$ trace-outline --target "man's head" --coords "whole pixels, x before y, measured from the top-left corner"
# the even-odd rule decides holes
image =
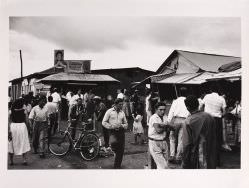
[[[157,114],[162,117],[163,116],[164,116],[166,109],[166,104],[162,102],[158,102],[157,104],[156,102],[155,109]]]
[[[120,111],[122,108],[123,104],[123,100],[119,98],[117,98],[116,100],[115,98],[114,104],[117,111]]]
[[[93,101],[95,104],[99,104],[101,101],[101,97],[97,96],[94,96]]]
[[[48,102],[52,102],[53,101],[53,97],[51,96],[48,97]]]
[[[118,94],[121,93],[121,89],[117,89],[117,92]]]
[[[78,96],[79,95],[82,93],[80,88],[77,92]]]
[[[40,108],[43,108],[45,106],[47,99],[46,101],[46,96],[44,96],[42,95],[39,99],[39,100],[38,104]]]
[[[191,95],[187,97],[184,102],[185,102],[186,107],[190,113],[194,112],[194,111],[198,110],[199,104],[197,97],[193,95]]]
[[[181,87],[180,90],[180,96],[186,97],[188,95],[187,91],[188,92],[187,88],[185,87]]]
[[[77,100],[77,105],[82,105],[82,98],[79,97]]]
[[[56,92],[59,90],[56,88],[54,88],[53,91]]]

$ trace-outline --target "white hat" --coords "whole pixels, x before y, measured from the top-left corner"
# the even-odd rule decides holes
[[[101,100],[101,97],[99,96],[94,96],[93,100],[94,99],[97,99]]]

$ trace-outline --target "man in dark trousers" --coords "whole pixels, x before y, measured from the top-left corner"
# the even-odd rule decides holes
[[[84,104],[82,103],[83,99],[82,98],[78,98],[77,100],[77,104],[73,106],[70,110],[69,115],[70,119],[69,120],[71,123],[72,130],[71,131],[71,135],[72,139],[75,139],[75,136],[77,124],[83,121],[83,122],[87,122],[88,120],[88,118],[86,108]]]
[[[101,126],[102,128],[102,130],[105,144],[103,148],[104,151],[107,152],[107,147],[109,150],[109,130],[102,125],[102,121],[104,116],[107,109],[104,103],[102,102],[100,97],[99,96],[95,96],[93,99],[95,106],[96,123],[97,130],[101,130]]]
[[[110,130],[110,139],[111,147],[113,151],[115,156],[114,163],[114,169],[120,169],[123,157],[124,152],[125,140],[125,129],[127,129],[128,125],[124,112],[121,110],[123,105],[123,99],[121,99],[117,98],[114,102],[114,107],[107,110],[103,119],[102,124],[104,127]]]
[[[185,100],[185,104],[187,108],[191,115],[185,119],[185,123],[183,127],[183,139],[182,137],[183,145],[183,150],[182,167],[188,169],[204,168],[205,169],[212,169],[216,168],[216,126],[214,118],[209,114],[205,112],[198,111],[199,103],[197,97],[190,95]]]

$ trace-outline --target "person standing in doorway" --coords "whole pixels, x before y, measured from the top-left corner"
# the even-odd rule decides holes
[[[123,157],[125,144],[125,129],[127,129],[128,125],[124,112],[121,110],[123,105],[123,100],[119,98],[117,98],[114,102],[114,107],[107,110],[103,119],[102,124],[104,127],[110,130],[110,139],[111,147],[114,153],[114,169],[120,169]]]

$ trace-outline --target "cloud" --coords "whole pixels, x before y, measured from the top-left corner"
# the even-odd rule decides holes
[[[217,47],[222,47],[222,44],[228,44],[228,48],[233,48],[233,45],[240,46],[240,20],[237,18],[216,18],[184,17],[18,17],[12,17],[10,20],[10,29],[15,31],[32,35],[40,39],[55,43],[56,45],[76,51],[81,52],[99,52],[111,49],[128,49],[127,43],[131,41],[139,41],[143,43],[150,43],[154,45],[161,45],[167,47],[171,47],[175,48],[188,46],[193,47],[198,46]]]

